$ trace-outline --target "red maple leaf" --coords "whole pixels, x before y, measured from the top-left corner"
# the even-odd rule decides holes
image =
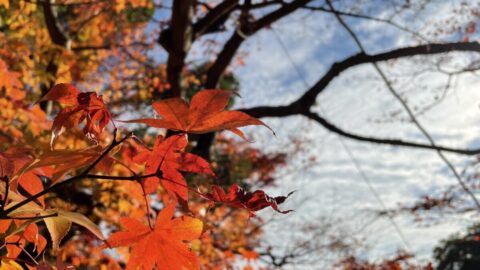
[[[195,255],[184,242],[196,239],[202,234],[203,223],[198,219],[190,217],[184,216],[172,219],[175,209],[175,203],[169,203],[158,215],[155,226],[153,229],[139,221],[129,217],[124,217],[119,220],[125,231],[113,233],[107,241],[109,247],[132,246],[129,260],[126,269],[142,269],[146,270],[153,269],[156,264],[158,270],[173,270],[200,269],[199,264]]]
[[[213,185],[211,193],[207,193],[202,195],[204,198],[209,200],[213,202],[222,203],[229,205],[233,207],[247,209],[250,213],[251,216],[255,216],[254,212],[270,206],[277,212],[285,214],[290,212],[293,210],[289,210],[283,211],[279,210],[278,205],[284,202],[293,192],[291,192],[286,196],[271,197],[261,190],[257,190],[253,192],[248,192],[243,189],[236,184],[233,184],[229,189],[227,194],[220,186]]]
[[[67,106],[61,110],[54,120],[52,128],[52,138],[51,143],[52,147],[57,137],[66,129],[70,129],[77,126],[86,119],[86,122],[83,131],[86,136],[96,143],[100,134],[111,119],[111,116],[103,101],[102,97],[93,92],[82,93],[71,84],[56,84],[40,101],[50,100],[56,101]]]

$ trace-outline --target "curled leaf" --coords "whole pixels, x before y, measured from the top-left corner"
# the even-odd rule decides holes
[[[233,207],[245,209],[249,211],[251,216],[255,216],[254,212],[263,209],[267,207],[272,207],[276,211],[283,214],[289,213],[294,210],[289,210],[283,211],[279,210],[278,205],[283,203],[293,192],[291,192],[286,196],[271,197],[261,190],[257,190],[253,192],[248,192],[243,189],[236,184],[233,184],[229,189],[227,193],[219,186],[212,186],[212,191],[213,192],[201,195],[206,199],[216,203],[223,203],[229,205]]]

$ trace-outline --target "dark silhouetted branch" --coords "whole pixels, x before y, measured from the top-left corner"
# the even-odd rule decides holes
[[[385,139],[362,136],[345,131],[337,127],[318,115],[310,111],[314,104],[318,95],[325,90],[332,80],[344,71],[352,67],[368,63],[373,63],[395,59],[420,55],[427,55],[438,54],[456,51],[471,52],[480,52],[480,44],[476,42],[459,42],[457,43],[431,44],[401,48],[373,55],[369,55],[363,52],[354,55],[332,65],[330,69],[306,92],[300,98],[288,105],[276,106],[262,106],[244,109],[240,110],[258,118],[265,117],[283,117],[293,115],[304,115],[316,121],[329,130],[340,135],[356,140],[375,143],[411,147],[434,150],[438,150],[467,155],[475,155],[480,153],[480,149],[459,149],[442,146],[432,146],[428,144],[423,144],[404,141],[396,139]]]
[[[311,1],[312,0],[297,0],[284,5],[261,18],[253,22],[249,22],[244,20],[240,21],[236,31],[235,31],[227,42],[222,50],[217,57],[217,59],[208,71],[205,86],[207,88],[215,88],[226,69],[235,55],[245,38],[254,34],[259,31],[259,30],[269,26],[278,20],[297,10]]]
[[[437,145],[425,144],[405,141],[397,139],[386,139],[360,135],[349,132],[342,129],[336,126],[325,119],[316,113],[311,112],[303,115],[315,121],[324,127],[328,130],[332,132],[351,139],[359,141],[396,146],[400,146],[417,148],[431,150],[437,150],[460,154],[467,155],[473,155],[480,154],[480,149],[461,149],[448,147]]]
[[[173,1],[171,25],[170,31],[162,32],[159,41],[162,46],[168,51],[167,72],[167,77],[171,87],[172,96],[180,97],[181,89],[181,82],[180,82],[182,70],[185,62],[185,58],[190,48],[192,40],[192,21],[194,0],[185,0],[183,1]]]
[[[210,32],[221,29],[226,19],[229,15],[236,7],[239,1],[237,0],[227,0],[222,2],[210,10],[204,17],[200,19],[194,24],[193,29],[194,34],[193,35],[193,39],[197,38],[207,32]]]
[[[429,44],[395,49],[387,52],[371,55],[364,53],[359,53],[347,58],[340,62],[334,63],[323,77],[319,80],[299,99],[302,104],[311,107],[314,103],[318,94],[325,90],[329,83],[342,72],[352,67],[368,63],[372,63],[390,60],[421,55],[429,55],[438,54],[456,51],[471,52],[480,52],[480,44],[477,42],[455,42],[453,43],[445,43]]]
[[[60,46],[65,47],[67,47],[69,40],[66,34],[63,32],[56,19],[53,7],[50,2],[50,0],[46,1],[43,1],[42,4],[44,16],[45,21],[49,35],[53,43]]]

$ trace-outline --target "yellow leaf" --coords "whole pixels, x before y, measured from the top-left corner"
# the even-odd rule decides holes
[[[98,226],[85,216],[81,214],[73,212],[69,212],[60,210],[56,211],[58,212],[59,216],[69,220],[70,221],[86,228],[87,229],[100,239],[104,240],[103,234],[102,233]]]
[[[52,247],[54,254],[59,248],[59,246],[60,242],[70,230],[71,224],[72,222],[67,219],[60,217],[50,217],[52,218],[48,218],[44,219],[46,225],[49,232],[51,236],[52,242]]]
[[[0,270],[23,270],[23,267],[14,261],[9,259],[2,259],[1,261]]]
[[[126,5],[125,0],[116,0],[115,2],[115,6],[114,8],[117,13],[119,13],[125,9],[126,7]]]
[[[9,0],[0,0],[0,6],[2,6],[2,5],[7,9],[9,9]],[[4,269],[2,268],[0,268],[0,269]]]
[[[23,206],[9,214],[10,217],[21,216],[50,216],[56,213],[56,216],[51,217],[47,217],[43,219],[46,225],[52,240],[52,245],[54,252],[58,250],[60,242],[70,229],[72,223],[75,223],[87,229],[100,239],[104,240],[103,234],[98,226],[82,214],[73,212],[69,212],[57,209],[51,209],[45,210],[35,204],[28,204]]]
[[[62,83],[70,83],[72,82],[72,78],[70,68],[70,66],[62,61],[59,65],[58,68],[55,81],[55,85]]]

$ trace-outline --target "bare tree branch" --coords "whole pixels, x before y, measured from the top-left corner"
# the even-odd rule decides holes
[[[422,55],[426,55],[439,54],[457,51],[458,52],[480,52],[480,44],[477,42],[458,42],[456,43],[442,43],[422,45],[395,49],[387,52],[371,55],[364,53],[358,53],[339,62],[334,63],[326,73],[308,90],[299,98],[295,101],[288,105],[280,106],[262,106],[245,109],[242,110],[256,117],[278,117],[299,114],[303,112],[307,112],[315,103],[317,96],[324,91],[331,81],[347,69],[363,64],[379,62]]]
[[[367,15],[354,13],[335,10],[335,14],[336,13],[340,15],[345,16],[362,19],[374,21],[384,23],[392,26],[398,29],[408,33],[426,42],[428,42],[428,40],[417,32],[413,31],[410,29],[393,21],[390,19],[384,19],[371,16]],[[302,8],[309,10],[325,12],[330,13],[334,13],[334,11],[330,9],[322,7],[316,6],[306,6]]]
[[[254,34],[260,30],[270,25],[289,14],[297,10],[311,1],[312,0],[296,0],[282,6],[254,22],[242,21],[239,22],[240,24],[236,31],[232,35],[225,45],[223,49],[218,55],[217,59],[207,73],[207,79],[205,85],[206,88],[215,88],[220,78],[230,63],[245,38]]]
[[[379,144],[384,144],[388,145],[410,147],[423,149],[444,151],[454,153],[466,155],[475,155],[480,153],[480,149],[472,149],[472,150],[447,147],[438,145],[425,144],[405,141],[397,139],[385,139],[373,137],[358,135],[341,129],[328,121],[316,113],[311,112],[303,115],[315,121],[330,131],[345,137],[359,141],[369,142]]]
[[[257,117],[279,117],[304,113],[309,111],[314,104],[318,95],[323,92],[330,83],[332,81],[343,72],[353,67],[364,64],[416,56],[447,53],[456,51],[461,52],[480,52],[480,44],[477,42],[460,42],[456,43],[450,43],[421,45],[396,49],[390,51],[372,55],[364,53],[358,53],[339,62],[334,63],[326,73],[308,90],[299,98],[295,101],[288,105],[280,106],[262,106],[243,109],[241,110]]]
[[[438,54],[456,51],[461,51],[480,52],[480,44],[476,42],[471,42],[467,43],[461,42],[455,43],[432,44],[401,48],[378,54],[372,55],[362,52],[347,58],[340,62],[333,64],[326,74],[321,77],[311,88],[295,101],[287,105],[277,106],[262,106],[244,109],[240,110],[258,118],[265,117],[282,117],[294,115],[303,115],[317,122],[330,131],[354,140],[376,143],[419,148],[423,149],[438,150],[467,155],[475,155],[480,153],[480,149],[461,149],[442,146],[410,142],[397,139],[387,139],[365,136],[352,133],[341,129],[315,113],[311,112],[311,108],[315,105],[315,101],[318,95],[325,90],[329,83],[345,70],[358,65],[369,63],[373,63],[412,56]]]
[[[249,109],[241,109],[241,111],[258,118],[265,117],[283,117],[297,115],[303,115],[315,121],[328,130],[332,132],[351,139],[378,144],[384,144],[396,146],[401,146],[425,149],[434,150],[439,150],[466,155],[473,155],[480,154],[480,149],[460,149],[443,146],[418,143],[405,141],[398,139],[388,139],[366,136],[352,133],[344,130],[338,127],[316,113],[310,112],[308,107],[302,106],[302,103],[294,103],[287,106],[269,106],[257,107]]]
[[[265,27],[269,26],[280,19],[290,14],[299,9],[307,4],[313,0],[296,0],[286,4],[282,5],[281,7],[274,11],[257,20],[257,21],[253,23],[253,26],[252,33],[247,33],[250,35]]]
[[[193,27],[193,39],[194,39],[204,34],[204,33],[214,31],[220,29],[226,19],[229,15],[237,6],[239,1],[237,0],[227,0],[222,2],[209,11],[206,16],[202,18],[195,23]]]
[[[415,46],[396,49],[387,52],[371,55],[362,52],[347,58],[340,62],[334,63],[326,74],[311,87],[299,100],[303,104],[309,107],[313,105],[317,96],[325,89],[332,80],[342,72],[352,67],[367,63],[372,63],[421,55],[427,55],[438,54],[456,51],[461,52],[480,52],[480,44],[477,42],[454,42],[452,43],[437,43]]]
[[[221,76],[224,72],[236,53],[242,43],[244,39],[236,30],[227,42],[222,50],[218,55],[217,59],[207,72],[207,78],[205,84],[205,88],[210,89],[215,88],[219,81]]]
[[[204,87],[207,88],[216,88],[221,77],[237,52],[245,38],[254,34],[261,29],[267,27],[279,19],[297,10],[302,6],[303,6],[312,0],[295,0],[288,4],[284,4],[279,8],[275,10],[256,21],[250,22],[249,10],[252,5],[251,1],[245,1],[242,5],[241,13],[236,30],[225,44],[221,52],[217,55],[217,59],[209,69]],[[197,147],[192,151],[208,159],[209,155],[209,150],[214,138],[214,134],[205,134],[199,137]]]
[[[272,6],[275,5],[285,5],[285,2],[281,0],[274,0],[270,1],[263,1],[258,3],[252,4],[250,6],[250,10],[259,9]],[[245,5],[241,5],[239,7],[241,8]]]

